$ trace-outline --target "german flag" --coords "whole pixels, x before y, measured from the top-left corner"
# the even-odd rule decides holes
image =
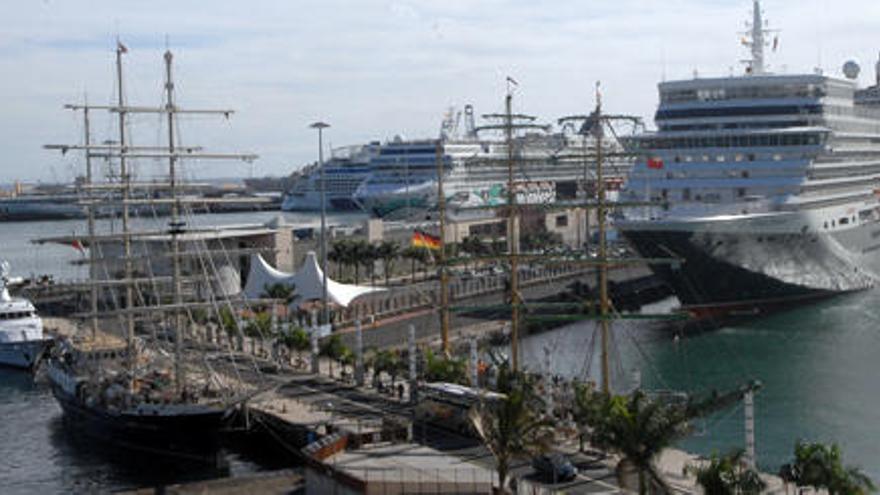
[[[412,238],[411,245],[414,247],[425,248],[433,250],[439,250],[441,245],[440,238],[419,230],[415,230]]]

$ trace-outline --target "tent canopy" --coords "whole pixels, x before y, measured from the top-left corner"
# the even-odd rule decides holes
[[[278,283],[294,287],[298,298],[291,303],[291,307],[296,307],[300,303],[315,300],[321,300],[323,296],[323,273],[318,263],[314,251],[309,251],[300,269],[292,274],[286,273],[278,270],[268,264],[260,254],[254,254],[251,258],[250,269],[244,291],[246,296],[250,298],[262,298],[267,288]],[[327,296],[329,302],[346,307],[357,297],[374,292],[384,291],[385,289],[372,287],[344,284],[334,281],[327,277]]]

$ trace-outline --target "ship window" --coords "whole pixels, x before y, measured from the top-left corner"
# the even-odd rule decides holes
[[[773,160],[776,161],[781,161],[782,159],[782,155],[780,154],[774,154],[773,156]]]
[[[831,224],[833,229],[833,227],[836,227],[836,221],[834,220],[832,220]]]
[[[691,198],[691,193],[690,188],[684,188],[682,191],[682,200],[689,201]]]
[[[719,162],[724,162],[725,160],[725,156],[723,155],[717,155],[716,157],[716,161]]]
[[[675,164],[676,163],[680,163],[681,161],[681,157],[678,155],[676,155],[674,159]]]
[[[755,161],[755,154],[751,153],[749,153],[748,156],[748,161]]]
[[[849,222],[849,218],[845,217],[841,218],[839,220],[840,225],[847,225]]]
[[[741,177],[744,178],[749,178],[749,171],[747,170],[743,170],[741,173]]]
[[[744,157],[744,155],[742,154],[736,154],[734,159],[735,159],[736,162],[740,162],[743,161]]]
[[[661,192],[661,195],[662,199],[667,199],[668,195],[668,191],[667,189],[663,189]]]
[[[744,188],[738,188],[737,191],[737,197],[745,197],[746,195],[746,189]]]
[[[825,221],[823,226],[826,230],[828,227],[828,223],[829,222]]]

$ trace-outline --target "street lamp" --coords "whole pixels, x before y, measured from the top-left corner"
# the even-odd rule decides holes
[[[320,248],[322,271],[322,302],[323,324],[329,323],[328,293],[327,290],[327,259],[326,236],[326,200],[325,196],[326,190],[325,174],[323,160],[323,129],[330,127],[329,124],[319,121],[310,125],[310,128],[318,129],[318,145],[319,165],[321,186],[320,190],[321,212],[321,243]]]

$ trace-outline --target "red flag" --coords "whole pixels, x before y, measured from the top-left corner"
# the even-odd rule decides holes
[[[664,165],[662,158],[656,157],[650,157],[647,161],[647,167],[651,169],[663,169]]]
[[[71,244],[75,249],[79,250],[81,254],[85,254],[84,246],[82,244],[78,239],[74,239]]]

